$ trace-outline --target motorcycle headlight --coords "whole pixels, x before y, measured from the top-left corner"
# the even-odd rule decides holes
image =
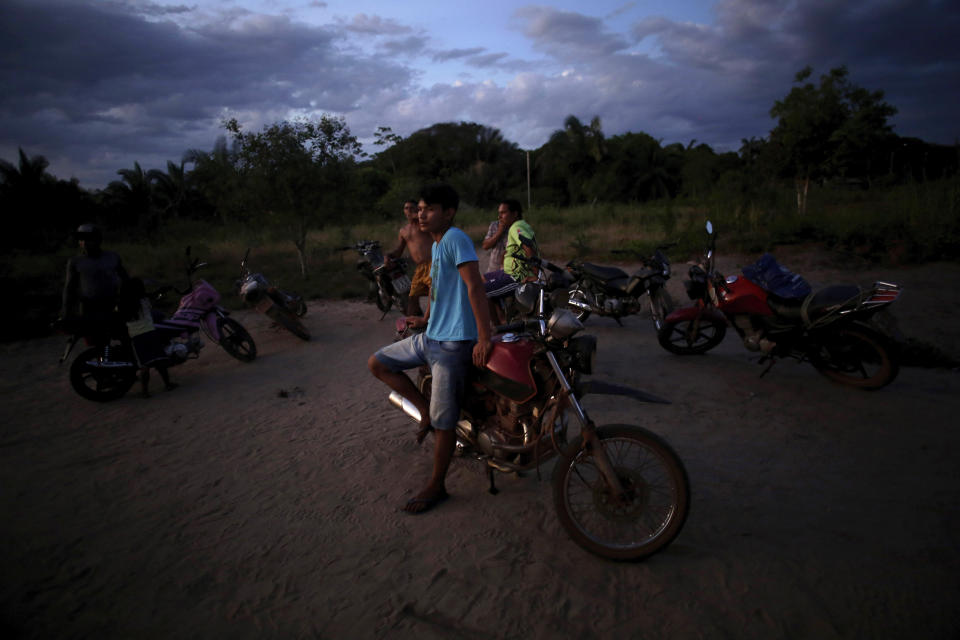
[[[596,351],[597,340],[595,336],[589,335],[583,335],[570,340],[568,344],[568,350],[572,359],[572,365],[574,369],[582,373],[589,375],[593,373]]]
[[[561,341],[573,335],[578,331],[583,330],[583,325],[569,309],[557,309],[553,311],[547,325],[547,330],[550,336]]]

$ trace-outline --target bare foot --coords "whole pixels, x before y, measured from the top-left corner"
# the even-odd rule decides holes
[[[415,497],[410,499],[402,508],[403,511],[412,514],[419,514],[430,510],[449,497],[449,495],[442,487],[439,491],[435,491],[428,489],[423,491]]]

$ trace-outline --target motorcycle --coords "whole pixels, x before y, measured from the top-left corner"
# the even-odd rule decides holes
[[[574,283],[569,287],[567,304],[582,322],[592,313],[613,318],[621,325],[620,317],[642,312],[641,298],[645,293],[649,299],[650,313],[655,329],[659,332],[667,315],[671,312],[674,304],[664,286],[671,275],[670,263],[663,251],[673,245],[664,245],[657,248],[651,256],[642,258],[643,267],[631,275],[619,268],[603,266],[585,262],[572,262],[566,267],[573,276]]]
[[[337,250],[344,251],[356,250],[360,256],[356,266],[361,275],[369,281],[369,293],[382,313],[381,320],[395,304],[403,313],[406,308],[411,282],[407,272],[409,262],[405,257],[392,260],[387,266],[379,242],[362,240],[351,246],[341,247]]]
[[[767,373],[777,357],[792,357],[802,362],[808,361],[822,374],[839,384],[869,390],[882,388],[894,380],[899,372],[899,366],[891,340],[869,322],[873,316],[896,301],[901,291],[899,285],[877,281],[866,291],[855,285],[832,285],[813,293],[802,278],[781,266],[768,254],[755,264],[743,269],[742,274],[725,277],[715,269],[716,234],[711,222],[707,221],[708,247],[701,260],[690,267],[685,287],[693,305],[669,314],[658,338],[661,346],[672,353],[684,355],[705,353],[723,341],[728,323],[734,327],[748,350],[761,354],[760,363],[769,363],[761,375]]]
[[[271,285],[261,273],[251,272],[247,265],[250,251],[249,247],[241,263],[241,274],[235,285],[238,295],[247,305],[256,309],[301,339],[309,341],[311,337],[309,331],[299,319],[307,313],[306,303],[298,294],[282,290]]]
[[[169,359],[168,366],[174,366],[198,357],[204,343],[198,334],[201,332],[235,358],[244,362],[252,361],[256,355],[256,346],[251,336],[240,323],[229,317],[229,312],[217,304],[221,297],[214,287],[204,280],[192,281],[192,275],[207,264],[194,259],[187,268],[188,287],[181,291],[170,285],[162,287],[150,296],[156,300],[172,289],[182,296],[177,311],[168,319],[159,312],[155,312],[154,327],[167,341],[165,352]],[[110,327],[82,328],[72,332],[59,362],[65,362],[78,342],[83,338],[89,347],[76,356],[71,364],[69,373],[71,385],[78,394],[87,399],[100,402],[115,400],[125,395],[137,379],[139,367],[126,334],[126,325],[116,316]],[[189,262],[190,248],[186,252]],[[99,335],[94,338],[94,328]]]
[[[688,475],[680,458],[664,439],[643,427],[619,424],[596,426],[580,402],[586,392],[620,395],[642,401],[664,403],[668,401],[635,389],[597,381],[583,381],[580,376],[592,374],[597,340],[592,335],[578,335],[584,326],[565,308],[551,310],[543,285],[526,282],[517,289],[517,300],[530,312],[527,319],[498,327],[489,361],[483,369],[472,368],[461,407],[461,418],[456,427],[458,455],[475,457],[486,465],[491,493],[497,493],[493,472],[520,472],[536,469],[550,457],[558,457],[551,479],[554,505],[563,528],[582,548],[605,558],[636,561],[664,549],[679,533],[687,517],[690,501]],[[421,420],[418,409],[394,391],[388,399],[417,423]],[[428,400],[432,383],[429,368],[421,367],[416,384]],[[580,428],[575,436],[569,433],[571,427]]]

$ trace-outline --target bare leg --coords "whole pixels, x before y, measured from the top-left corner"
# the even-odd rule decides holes
[[[149,381],[150,375],[148,367],[142,367],[140,371],[139,376],[141,384],[141,393],[142,397],[146,398],[150,397],[149,388]]]
[[[404,506],[403,510],[410,513],[419,513],[431,509],[448,495],[445,488],[445,478],[455,450],[456,442],[456,431],[452,430],[435,430],[434,468],[431,478],[427,486]]]
[[[391,371],[372,354],[368,360],[368,366],[372,374],[392,389],[411,402],[420,411],[420,429],[417,435],[418,443],[422,442],[430,428],[429,405],[426,399],[420,392],[409,377],[405,373]]]
[[[166,390],[170,390],[175,389],[178,385],[171,382],[169,375],[168,370],[166,366],[156,366],[157,370],[161,378],[164,383]]]

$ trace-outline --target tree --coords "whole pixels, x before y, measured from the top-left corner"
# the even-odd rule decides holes
[[[0,159],[0,214],[4,227],[4,232],[0,238],[0,249],[23,249],[31,251],[50,251],[60,245],[81,220],[92,218],[92,204],[88,194],[81,189],[76,180],[68,181],[60,180],[47,172],[49,163],[43,155],[30,156],[20,147],[18,165]]]
[[[352,165],[354,156],[361,153],[360,144],[350,131],[343,119],[324,114],[319,120],[284,121],[265,127],[261,133],[245,133],[235,119],[227,120],[223,125],[232,134],[237,145],[237,165],[242,177],[240,189],[246,200],[263,214],[273,218],[285,231],[296,248],[302,277],[307,277],[306,246],[308,232],[343,205],[348,179],[348,168]]]
[[[809,82],[793,88],[783,100],[776,101],[770,112],[771,117],[778,119],[778,124],[771,132],[771,141],[783,148],[786,163],[785,170],[795,178],[798,213],[805,213],[810,179],[850,175],[850,172],[864,169],[857,164],[870,155],[870,148],[892,132],[886,120],[896,113],[896,109],[883,101],[883,91],[870,92],[851,83],[846,66],[840,66],[821,77],[819,87]],[[808,66],[796,74],[795,83],[804,83],[812,74],[812,68]]]

